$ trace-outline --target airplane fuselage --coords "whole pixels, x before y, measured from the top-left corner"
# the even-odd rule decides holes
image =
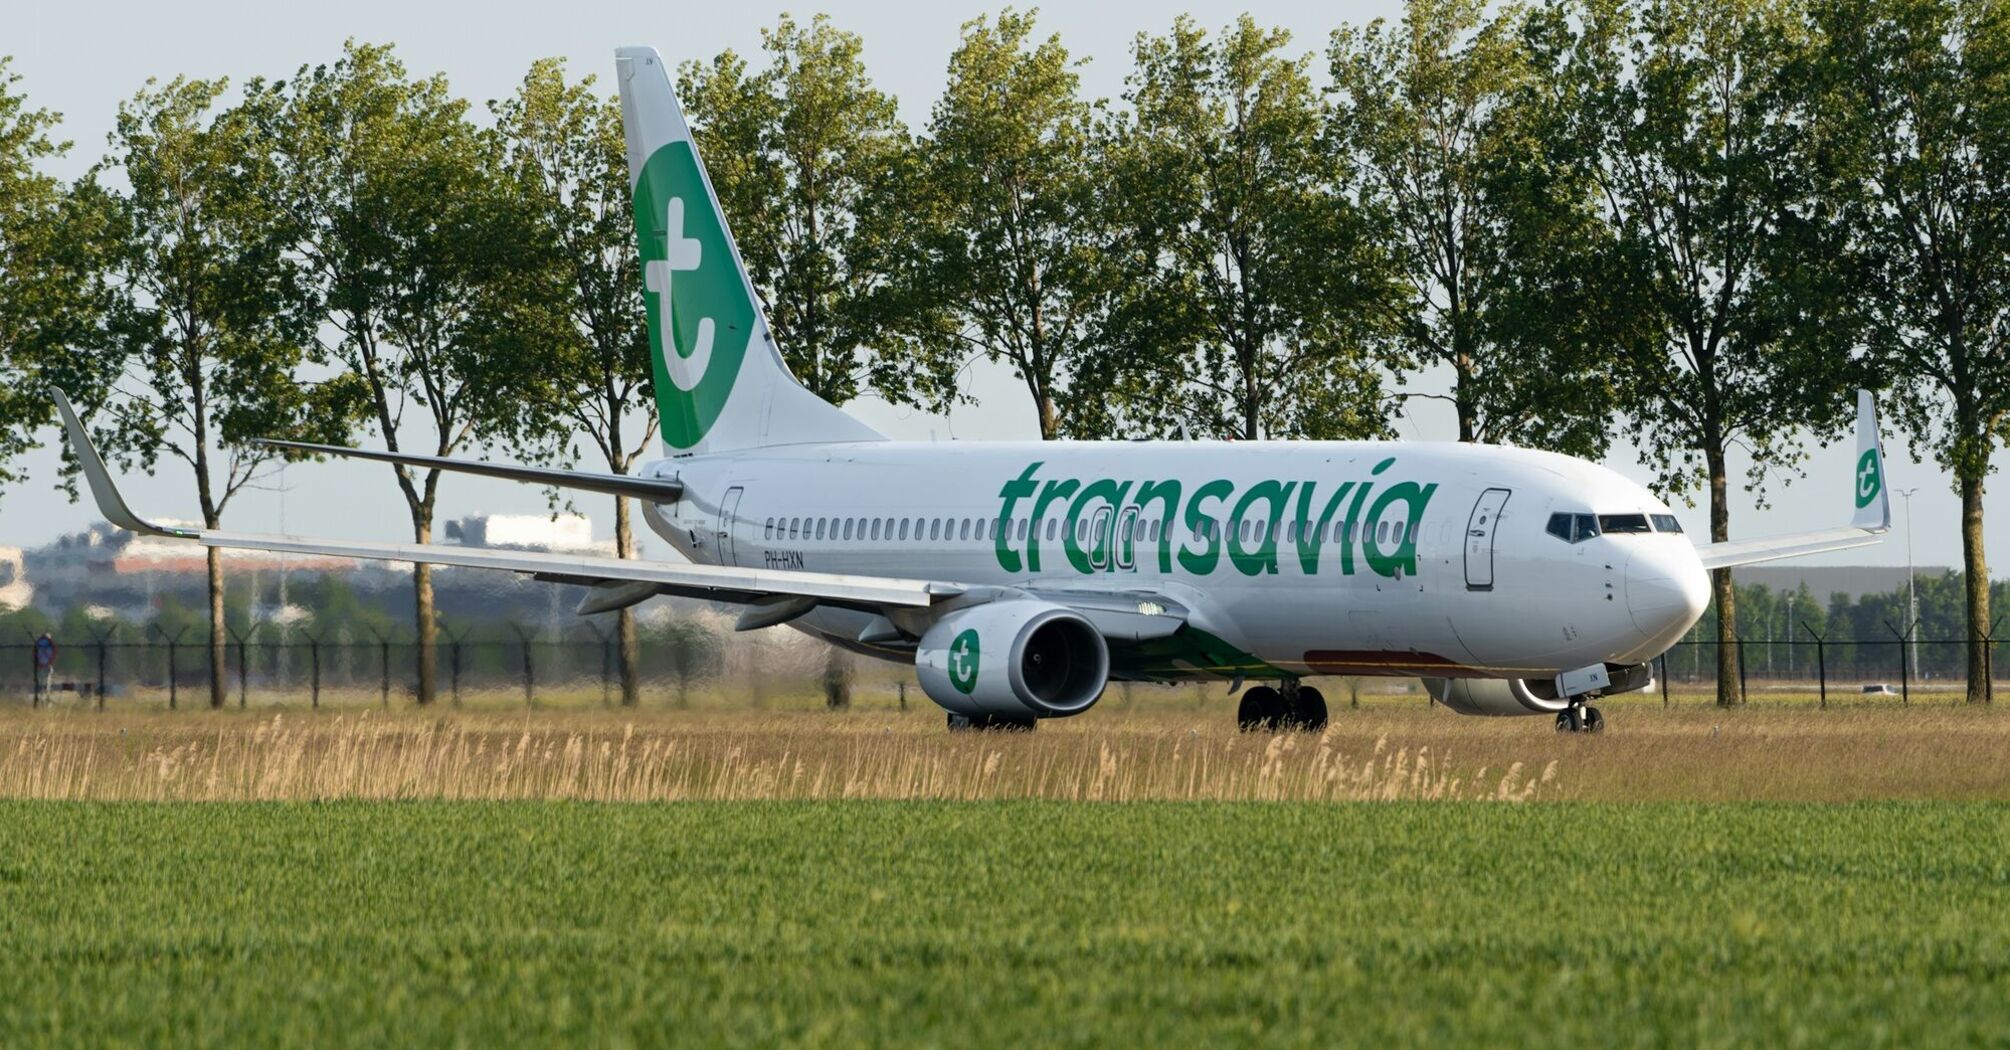
[[[1707,602],[1707,581],[1695,551],[1662,500],[1610,469],[1562,455],[1492,446],[1378,442],[1063,442],[935,443],[862,442],[831,445],[791,445],[658,461],[647,473],[683,482],[684,499],[645,510],[652,528],[694,562],[792,570],[963,581],[1051,595],[1088,591],[1166,598],[1185,609],[1188,627],[1176,637],[1111,651],[1116,677],[1161,680],[1349,674],[1540,679],[1589,664],[1642,664],[1667,649],[1693,625]],[[893,659],[912,658],[909,646],[858,641],[871,615],[824,607],[794,624],[827,640]]]

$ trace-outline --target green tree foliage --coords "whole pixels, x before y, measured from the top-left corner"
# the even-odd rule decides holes
[[[1363,200],[1388,220],[1386,235],[1401,278],[1391,365],[1445,369],[1451,378],[1448,392],[1408,395],[1445,400],[1452,407],[1460,440],[1532,445],[1596,457],[1606,446],[1609,409],[1590,366],[1596,357],[1572,337],[1577,288],[1567,296],[1545,295],[1555,270],[1581,255],[1573,241],[1589,217],[1592,181],[1565,163],[1545,163],[1544,134],[1551,125],[1555,89],[1523,32],[1524,12],[1511,5],[1490,17],[1479,0],[1411,0],[1401,25],[1336,30],[1329,53],[1337,100],[1332,135],[1346,162],[1360,166]]]
[[[1383,377],[1368,352],[1393,285],[1378,233],[1349,197],[1356,176],[1324,145],[1322,103],[1307,74],[1309,56],[1288,56],[1289,34],[1243,18],[1213,39],[1183,16],[1165,36],[1139,38],[1126,96],[1133,112],[1111,121],[1101,134],[1113,301],[1099,344],[1096,406],[1113,414],[1108,429],[1120,433],[1185,433],[1197,437],[1362,437],[1387,432]]]
[[[593,77],[568,84],[561,61],[547,59],[535,63],[513,98],[493,104],[505,173],[528,208],[546,280],[537,283],[541,323],[551,347],[529,401],[555,425],[565,459],[572,460],[571,435],[584,434],[610,472],[626,475],[647,450],[656,430],[649,350],[619,104],[595,95]],[[616,613],[623,705],[634,706],[640,697],[639,644],[632,607]],[[615,496],[615,537],[618,556],[632,558],[636,550],[628,499]]]
[[[1787,0],[1652,0],[1636,8],[1589,6],[1576,74],[1589,77],[1582,129],[1592,146],[1612,239],[1603,258],[1610,300],[1626,303],[1609,359],[1616,394],[1633,423],[1632,436],[1658,474],[1661,489],[1680,496],[1701,482],[1708,487],[1712,541],[1730,538],[1729,449],[1744,446],[1754,459],[1748,489],[1758,490],[1766,473],[1799,461],[1801,434],[1809,427],[1829,429],[1848,417],[1841,389],[1850,378],[1828,355],[1794,342],[1782,274],[1806,261],[1785,250],[1796,242],[1781,233],[1791,203],[1807,195],[1805,128],[1784,118],[1807,44],[1802,24]],[[1719,702],[1742,702],[1729,622],[1719,629]],[[1736,611],[1730,570],[1716,570],[1713,589],[1720,608]]]
[[[950,357],[973,353],[1007,363],[1027,389],[1044,440],[1061,435],[1098,436],[1072,424],[1067,378],[1094,341],[1102,298],[1098,288],[1097,191],[1091,153],[1092,109],[1080,97],[1075,65],[1057,36],[1034,41],[1035,17],[1006,10],[993,20],[981,17],[964,24],[959,45],[950,57],[948,86],[935,107],[923,147],[926,206],[915,209],[929,219],[924,243],[926,291],[952,304]]]
[[[177,79],[163,86],[151,83],[120,108],[108,160],[131,189],[116,197],[116,246],[110,255],[114,352],[127,367],[110,400],[112,449],[151,468],[163,454],[190,470],[204,527],[219,528],[228,503],[278,455],[246,439],[270,437],[339,442],[349,431],[359,389],[350,382],[308,383],[301,370],[321,357],[313,336],[314,311],[289,248],[296,239],[284,207],[279,174],[264,141],[266,94],[243,107],[218,110],[226,82]],[[220,550],[208,550],[210,705],[225,703],[225,595]]]
[[[289,89],[275,138],[290,177],[289,198],[305,231],[298,248],[321,304],[328,347],[366,391],[364,417],[388,448],[448,457],[483,444],[521,445],[542,435],[536,414],[523,412],[519,395],[534,385],[553,341],[537,306],[546,271],[537,265],[536,209],[504,174],[500,145],[468,122],[466,102],[453,96],[443,76],[412,79],[389,47],[350,43],[334,65],[301,70]],[[437,631],[430,566],[416,565],[414,576],[415,626],[418,638],[418,700],[427,704],[435,697]],[[418,543],[430,541],[441,471],[393,468]]]
[[[1992,628],[1982,501],[1991,452],[2010,435],[2010,9],[1990,0],[1827,0],[1815,7],[1823,45],[1821,69],[1813,94],[1831,163],[1828,215],[1849,246],[1843,257],[1852,312],[1881,375],[1889,376],[1901,425],[1951,474],[1962,499],[1962,537],[1967,629],[1980,637]],[[1984,645],[1972,644],[1966,657],[1970,701],[1986,699]]]
[[[794,375],[814,394],[835,404],[844,404],[869,389],[895,403],[942,405],[954,395],[954,363],[928,351],[940,339],[918,340],[917,330],[938,336],[941,323],[914,295],[925,288],[901,216],[916,192],[918,152],[896,113],[895,99],[874,87],[863,64],[861,40],[819,16],[806,26],[785,15],[761,36],[769,65],[755,73],[735,52],[725,51],[708,64],[689,62],[680,69],[679,91],[742,258],[750,273],[781,352]]]
[[[69,144],[51,137],[60,117],[51,111],[33,108],[16,88],[21,78],[9,71],[9,59],[0,55],[0,487],[24,480],[11,461],[35,445],[34,432],[53,417],[50,388],[63,388],[86,409],[98,403],[117,368],[116,356],[103,353],[108,294],[101,274],[112,239],[112,209],[106,196],[92,182],[69,188],[37,167],[66,153]]]

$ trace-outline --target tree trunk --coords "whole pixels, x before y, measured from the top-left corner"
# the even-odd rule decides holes
[[[1963,559],[1967,622],[1969,637],[1967,667],[1968,680],[1966,698],[1970,703],[1987,703],[1991,698],[1988,644],[1980,639],[1991,633],[1989,581],[1983,531],[1984,477],[1980,473],[1961,479]]]
[[[823,686],[828,710],[839,710],[848,708],[851,702],[852,670],[849,652],[835,645],[827,647],[827,658],[823,678]]]
[[[1730,707],[1740,705],[1745,701],[1739,675],[1736,624],[1736,595],[1731,569],[1712,570],[1713,595],[1717,610],[1717,693],[1719,706]],[[1726,542],[1729,538],[1728,480],[1724,454],[1720,445],[1706,449],[1706,458],[1710,479],[1710,525],[1712,542]]]
[[[227,691],[225,678],[227,671],[225,646],[226,642],[225,605],[220,549],[212,547],[207,550],[207,576],[210,636],[209,645],[210,681],[210,707],[219,709],[225,706]]]
[[[1039,422],[1042,440],[1050,441],[1057,438],[1057,422],[1052,398],[1044,387],[1036,393],[1036,402],[1039,415]]]
[[[436,673],[437,625],[432,566],[418,563],[414,568],[415,631],[417,636],[416,669],[416,700],[419,705],[430,705],[436,697]],[[415,516],[415,541],[420,544],[430,543],[430,508]]]
[[[619,670],[621,686],[621,702],[624,707],[638,707],[640,690],[639,671],[639,642],[633,606],[619,610],[617,621]],[[616,510],[616,540],[618,557],[625,559],[634,558],[634,546],[630,513],[626,497],[616,496],[615,500]]]

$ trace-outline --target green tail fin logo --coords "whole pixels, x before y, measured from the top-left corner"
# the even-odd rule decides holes
[[[1856,499],[1855,505],[1858,509],[1865,507],[1878,497],[1881,490],[1881,479],[1877,451],[1873,448],[1865,451],[1859,459],[1857,470]]]
[[[655,393],[665,443],[685,450],[698,444],[723,413],[754,333],[756,314],[734,260],[721,216],[716,212],[691,143],[679,141],[662,146],[648,159],[634,192],[635,224],[647,293],[645,297]]]

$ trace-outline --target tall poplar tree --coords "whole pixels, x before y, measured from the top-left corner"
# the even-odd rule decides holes
[[[1790,0],[1651,0],[1635,8],[1588,5],[1576,74],[1588,77],[1586,124],[1611,235],[1602,267],[1609,296],[1629,316],[1610,357],[1615,391],[1662,490],[1679,495],[1706,486],[1712,542],[1731,538],[1731,449],[1742,446],[1753,457],[1747,490],[1760,490],[1768,472],[1799,462],[1801,434],[1847,422],[1846,371],[1815,352],[1798,352],[1787,275],[1802,264],[1788,230],[1794,205],[1808,195],[1805,127],[1785,119],[1806,47],[1804,22]],[[1735,592],[1730,569],[1712,573],[1717,612],[1718,702],[1731,706],[1743,701],[1737,662]]]
[[[570,459],[571,435],[582,432],[610,473],[626,474],[647,451],[657,432],[648,341],[619,103],[594,94],[594,77],[568,84],[561,60],[535,62],[514,97],[492,105],[503,145],[505,169],[531,210],[546,281],[541,284],[539,302],[551,349],[531,402],[565,425],[559,443]],[[633,608],[616,613],[623,705],[634,706],[640,699],[639,644]],[[628,497],[616,496],[615,538],[618,557],[633,558],[636,548]]]
[[[1009,364],[1028,392],[1042,437],[1083,436],[1085,413],[1069,418],[1067,384],[1073,368],[1094,340],[1102,299],[1098,291],[1097,188],[1091,163],[1092,108],[1079,97],[1079,76],[1058,35],[1034,41],[1035,15],[1005,10],[994,20],[981,17],[965,24],[949,65],[949,83],[934,109],[923,148],[927,222],[921,250],[929,263],[920,294],[939,296],[948,304],[955,323],[948,328],[951,355],[970,352]]]
[[[41,165],[66,153],[70,145],[52,137],[60,118],[55,113],[30,106],[6,57],[0,55],[0,493],[25,478],[12,461],[36,444],[36,431],[52,419],[51,387],[65,389],[85,411],[99,403],[120,362],[104,328],[110,297],[104,273],[113,238],[114,203],[92,179],[69,186],[39,170]]]
[[[517,445],[544,436],[539,419],[521,410],[520,397],[536,383],[540,355],[553,352],[537,308],[540,281],[532,203],[511,192],[495,137],[479,133],[441,75],[413,80],[388,47],[350,43],[335,64],[301,70],[287,90],[287,106],[275,138],[287,168],[291,203],[305,232],[297,248],[317,292],[328,350],[364,388],[364,419],[388,449],[451,457],[484,444]],[[436,697],[437,630],[431,566],[417,565],[414,574],[414,623],[417,634],[417,700],[424,705]],[[442,472],[395,466],[415,542],[430,542]]]
[[[231,109],[218,108],[226,81],[176,79],[164,85],[150,84],[119,108],[108,161],[131,188],[118,199],[110,272],[115,293],[110,330],[128,369],[110,397],[114,450],[151,468],[162,454],[189,469],[204,528],[219,529],[226,507],[277,455],[245,440],[267,436],[340,443],[350,427],[354,387],[346,382],[308,383],[300,371],[315,358],[311,302],[289,251],[293,238],[257,108],[270,96]],[[226,698],[225,596],[220,549],[207,550],[210,706],[222,707]]]
[[[2010,436],[2010,9],[1990,0],[1828,0],[1815,7],[1823,41],[1822,74],[1812,98],[1833,166],[1827,190],[1836,206],[1830,215],[1850,247],[1843,255],[1853,313],[1880,373],[1890,378],[1900,422],[1950,474],[1960,495],[1969,701],[1988,699],[1990,662],[1980,638],[1991,633],[1990,590],[1983,529],[1985,488],[1991,453]]]
[[[1595,457],[1605,449],[1609,411],[1586,354],[1568,332],[1573,311],[1552,300],[1529,303],[1529,292],[1546,286],[1541,273],[1573,250],[1561,241],[1590,203],[1591,180],[1569,177],[1568,167],[1544,168],[1540,128],[1551,96],[1524,33],[1524,11],[1512,5],[1493,14],[1478,0],[1409,0],[1402,23],[1336,30],[1329,54],[1336,99],[1332,136],[1348,161],[1359,164],[1363,199],[1386,218],[1402,290],[1392,336],[1396,360],[1408,368],[1441,368],[1450,373],[1448,392],[1408,395],[1444,400],[1452,409],[1460,441],[1531,445]]]
[[[1272,437],[1359,437],[1388,431],[1383,379],[1370,352],[1393,289],[1382,235],[1349,196],[1356,177],[1323,142],[1323,107],[1307,73],[1309,56],[1288,56],[1289,33],[1263,29],[1246,16],[1213,39],[1183,16],[1164,37],[1140,36],[1126,94],[1131,110],[1099,134],[1112,302],[1098,345],[1095,398],[1113,414],[1113,431],[1252,439]]]

